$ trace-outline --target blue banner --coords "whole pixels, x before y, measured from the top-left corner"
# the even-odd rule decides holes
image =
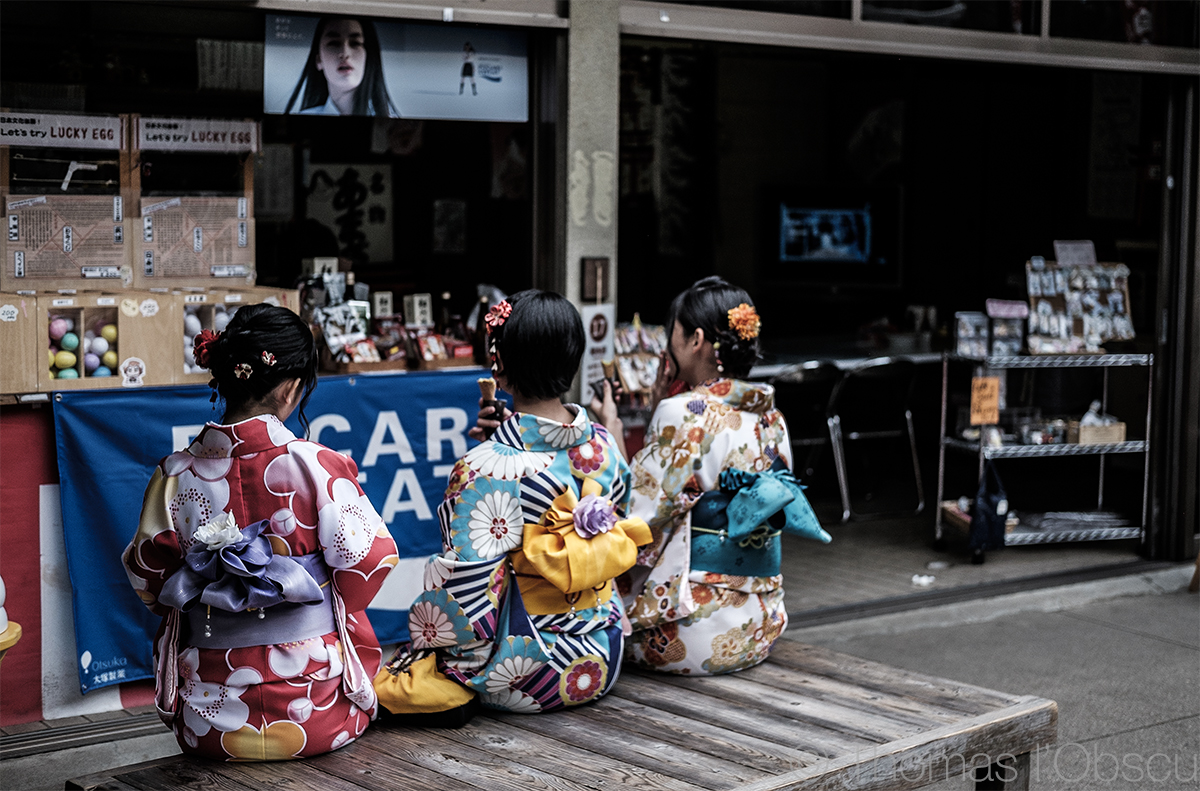
[[[54,412],[64,534],[73,600],[81,692],[153,676],[152,639],[159,623],[132,591],[121,561],[121,553],[136,532],[142,497],[154,466],[165,456],[187,445],[207,421],[220,419],[209,400],[210,388],[202,386],[62,392],[55,395]],[[442,549],[436,514],[452,465],[468,448],[467,432],[478,409],[478,368],[455,370],[322,378],[305,410],[311,425],[310,439],[351,456],[359,467],[361,485],[396,539],[401,560],[367,612],[382,644],[407,640],[407,607],[421,590],[424,560]],[[295,414],[287,423],[298,436],[304,436]]]

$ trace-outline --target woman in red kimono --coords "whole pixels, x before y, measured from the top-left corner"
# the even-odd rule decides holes
[[[195,357],[210,372],[227,409],[220,423],[208,423],[190,446],[161,460],[146,490],[138,531],[123,555],[130,581],[148,608],[165,618],[156,640],[156,704],[184,752],[225,760],[283,760],[321,754],[355,741],[375,715],[377,704],[371,681],[382,659],[379,645],[364,611],[397,561],[396,544],[357,482],[357,468],[352,460],[319,444],[296,438],[282,423],[298,408],[305,427],[303,408],[317,380],[317,350],[308,326],[288,310],[266,305],[241,307],[223,333],[201,332],[195,339]]]

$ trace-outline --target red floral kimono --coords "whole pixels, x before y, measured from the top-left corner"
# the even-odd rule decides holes
[[[146,490],[138,532],[125,551],[124,560],[131,583],[148,607],[165,618],[155,643],[159,716],[174,730],[183,752],[227,760],[283,760],[325,753],[356,740],[375,714],[376,700],[371,682],[382,660],[378,642],[364,612],[398,559],[395,543],[358,483],[354,461],[316,443],[299,440],[274,416],[260,416],[232,425],[208,424],[190,446],[165,458],[156,469]]]

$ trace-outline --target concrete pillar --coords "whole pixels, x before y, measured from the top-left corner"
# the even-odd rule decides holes
[[[571,0],[569,7],[570,25],[568,37],[567,67],[566,160],[561,176],[566,199],[563,276],[559,281],[565,285],[565,295],[578,306],[582,305],[582,258],[600,257],[609,259],[608,286],[609,302],[616,300],[617,234],[620,20],[618,0]]]

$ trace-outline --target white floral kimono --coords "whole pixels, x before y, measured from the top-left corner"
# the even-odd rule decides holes
[[[781,529],[828,541],[789,470],[791,466],[790,438],[783,416],[775,407],[772,386],[719,378],[661,402],[648,425],[645,447],[632,460],[633,490],[630,513],[649,523],[654,541],[640,552],[637,566],[617,580],[635,633],[626,642],[626,660],[650,669],[680,674],[707,675],[732,672],[762,663],[788,623],[779,564],[779,533]],[[752,501],[761,508],[746,516],[740,533],[723,514],[727,506],[731,515]],[[759,481],[774,491],[771,503],[750,494],[751,485]],[[708,508],[714,497],[721,499],[718,509]],[[698,514],[705,513],[703,526]]]

